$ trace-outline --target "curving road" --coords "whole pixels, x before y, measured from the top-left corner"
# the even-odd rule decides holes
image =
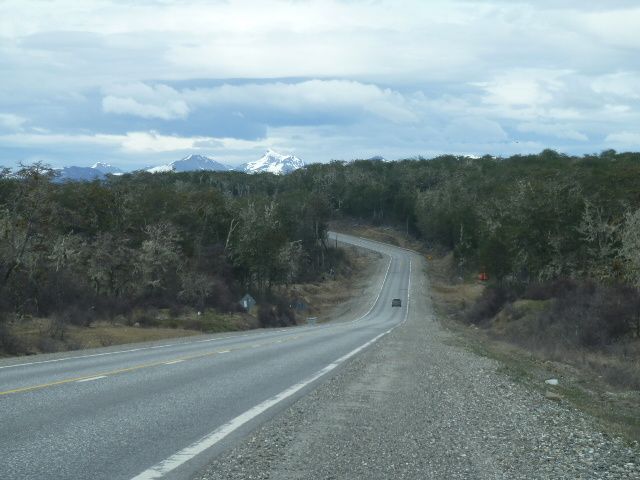
[[[23,479],[119,479],[188,478],[210,460],[329,377],[330,373],[406,320],[408,312],[412,253],[392,246],[344,235],[337,235],[338,241],[377,251],[385,255],[386,263],[379,276],[370,280],[376,285],[372,298],[362,298],[363,314],[358,318],[340,319],[328,324],[187,339],[161,344],[153,344],[0,361],[0,478]],[[403,308],[391,308],[392,298],[402,298]]]

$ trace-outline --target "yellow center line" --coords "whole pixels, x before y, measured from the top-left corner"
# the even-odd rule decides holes
[[[93,373],[89,375],[69,378],[43,384],[28,386],[0,392],[0,395],[5,395],[29,391],[76,382],[100,376],[109,376],[138,370],[167,364],[169,362],[180,362],[209,356],[213,356],[219,353],[218,351],[215,351],[178,358],[171,360],[165,360],[154,362],[136,365],[130,367],[103,372]]]
[[[153,367],[213,356],[218,354],[276,344],[277,343],[291,341],[301,337],[309,335],[317,332],[309,332],[311,333],[296,336],[288,339],[277,341],[266,342],[262,344],[253,344],[245,346],[239,346],[235,348],[231,348],[176,358],[171,360],[166,360],[136,365],[130,367],[103,372],[93,373],[89,375],[69,378],[47,383],[29,386],[21,387],[5,391],[0,391],[0,396],[31,391],[37,390],[70,383],[83,381],[97,377],[102,377],[115,375]]]

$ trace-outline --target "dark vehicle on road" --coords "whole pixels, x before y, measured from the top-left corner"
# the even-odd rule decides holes
[[[392,307],[401,307],[401,300],[402,299],[396,298],[392,300]]]

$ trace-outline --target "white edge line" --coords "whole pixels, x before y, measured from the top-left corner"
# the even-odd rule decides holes
[[[151,480],[160,478],[179,467],[199,454],[212,447],[239,428],[259,415],[286,399],[333,370],[341,364],[385,336],[406,321],[407,315],[405,313],[405,321],[382,333],[333,362],[301,382],[295,384],[276,395],[246,411],[189,446],[172,455],[166,459],[137,475],[131,480]]]
[[[411,259],[409,259],[409,274],[406,309],[403,321],[341,357],[304,380],[286,389],[278,394],[255,406],[226,423],[194,443],[172,455],[166,459],[135,476],[132,480],[151,480],[161,478],[168,473],[174,470],[216,444],[245,424],[274,406],[295,394],[307,386],[333,370],[346,361],[405,323],[408,317],[411,297],[411,287],[412,265]]]
[[[92,381],[100,379],[107,378],[107,376],[105,375],[100,375],[102,376],[97,376],[83,379],[79,380],[78,380],[74,383],[79,383]]]

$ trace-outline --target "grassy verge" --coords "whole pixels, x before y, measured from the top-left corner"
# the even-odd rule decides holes
[[[135,309],[127,316],[119,316],[113,319],[98,319],[87,325],[58,321],[54,318],[29,318],[11,322],[0,323],[0,357],[76,350],[191,336],[199,334],[246,330],[260,327],[256,308],[248,313],[221,313],[214,310],[205,310],[199,313],[193,310],[173,312],[168,309]],[[344,258],[335,272],[316,282],[291,285],[274,292],[279,297],[293,299],[304,304],[304,308],[296,313],[296,322],[304,323],[307,317],[318,317],[320,321],[329,318],[336,307],[351,298],[367,281],[374,254],[359,249],[344,248]],[[82,323],[83,317],[75,318],[76,323]]]
[[[94,321],[89,326],[69,325],[60,325],[55,319],[41,318],[25,319],[10,326],[3,333],[6,338],[11,338],[12,348],[3,356],[23,355],[85,349],[190,336],[205,333],[212,333],[248,329],[256,326],[255,319],[250,315],[235,313],[221,313],[213,311],[204,311],[199,315],[195,312],[184,313],[178,316],[171,316],[166,310],[135,310],[129,318],[122,317],[109,321]]]
[[[453,342],[479,354],[497,360],[500,364],[500,370],[529,388],[539,391],[551,401],[566,402],[596,418],[603,431],[613,435],[620,435],[631,441],[640,441],[640,391],[625,387],[622,382],[613,382],[603,374],[603,366],[624,361],[623,359],[579,350],[559,352],[555,353],[528,349],[501,339],[500,313],[494,328],[484,328],[468,324],[463,317],[482,293],[483,285],[466,282],[455,283],[451,281],[451,258],[446,256],[430,261],[428,269],[434,306],[442,325],[455,334]],[[558,385],[548,385],[545,380],[558,379]]]

